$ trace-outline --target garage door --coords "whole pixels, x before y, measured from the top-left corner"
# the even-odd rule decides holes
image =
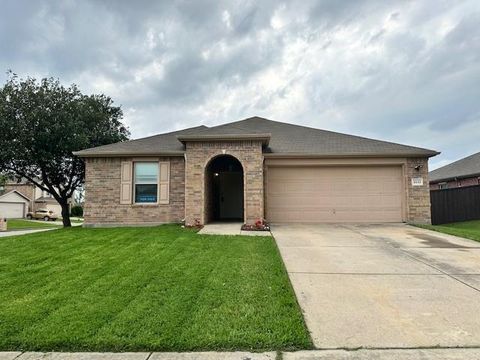
[[[402,168],[398,166],[356,166],[341,167],[269,167],[267,174],[267,219],[271,222],[402,222]]]
[[[16,203],[0,202],[0,217],[3,217],[8,219],[11,218],[23,218],[24,216],[24,208],[25,204],[23,203]]]

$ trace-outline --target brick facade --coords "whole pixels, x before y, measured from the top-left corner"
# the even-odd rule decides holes
[[[474,176],[474,177],[458,179],[456,180],[445,181],[441,181],[434,183],[430,183],[430,190],[440,190],[440,183],[445,184],[445,188],[449,189],[454,188],[470,186],[480,185],[480,177],[478,176]]]
[[[170,187],[169,204],[163,205],[156,204],[140,205],[133,204],[121,205],[120,200],[121,162],[134,160],[130,158],[85,158],[86,170],[85,195],[85,206],[84,213],[85,225],[130,224],[156,224],[174,222],[180,222],[184,217],[185,164],[183,157],[156,157],[151,161],[170,161]]]
[[[212,159],[220,155],[230,155],[239,160],[243,167],[244,183],[244,221],[247,223],[253,223],[258,219],[264,217],[264,197],[263,174],[263,160],[262,145],[261,141],[249,141],[243,140],[239,141],[186,142],[186,163],[185,196],[186,224],[191,225],[197,223],[203,224],[207,221],[206,217],[205,168]]]
[[[264,191],[265,187],[264,160],[261,141],[252,140],[224,141],[186,142],[185,157],[155,157],[155,161],[170,161],[170,188],[169,205],[153,205],[120,204],[120,178],[122,161],[134,161],[132,158],[86,158],[86,194],[84,215],[86,225],[131,224],[154,224],[185,221],[187,225],[208,223],[207,213],[208,209],[205,178],[205,170],[211,160],[217,156],[230,155],[239,160],[243,167],[244,195],[244,222],[251,223],[264,216]],[[405,160],[404,165],[406,200],[406,221],[412,223],[430,223],[430,197],[428,179],[428,158],[411,158]],[[412,178],[423,178],[423,186],[412,186]]]
[[[431,224],[430,196],[428,178],[428,158],[408,158],[406,164],[406,171],[407,209],[407,222],[412,223],[427,224]],[[421,178],[423,179],[423,186],[412,186],[412,178]]]

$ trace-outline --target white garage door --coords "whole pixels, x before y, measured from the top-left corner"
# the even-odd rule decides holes
[[[24,210],[25,204],[23,203],[16,203],[0,202],[0,217],[7,218],[7,219],[14,218],[23,218],[24,216]]]
[[[331,167],[324,166],[320,167],[269,167],[267,174],[267,190],[266,207],[267,219],[272,222],[402,222],[402,199],[403,195],[402,176],[402,168],[398,166],[347,166]]]

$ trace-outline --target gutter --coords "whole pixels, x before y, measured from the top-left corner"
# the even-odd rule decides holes
[[[414,153],[400,154],[396,153],[392,154],[385,153],[379,154],[363,153],[341,154],[296,153],[267,153],[263,153],[264,158],[383,158],[387,157],[394,158],[418,158],[433,157],[441,153],[439,152],[434,152],[422,154]],[[146,157],[163,156],[184,156],[186,151],[143,152],[135,153],[131,152],[123,153],[90,153],[82,151],[78,151],[73,153],[73,155],[83,158],[103,158],[126,157],[137,157],[142,156]],[[197,136],[186,136],[178,137],[180,141],[192,141],[221,140],[230,140],[225,136],[213,136],[209,135],[207,139],[206,135],[201,137]],[[253,136],[249,135],[245,136],[232,136],[230,139],[242,140],[250,140],[254,139],[261,140],[266,140],[264,134],[258,134]]]
[[[77,152],[73,152],[73,156],[74,155],[81,158],[105,158],[128,157],[139,157],[143,156],[145,157],[166,156],[183,156],[185,152],[181,151],[162,152],[148,153],[104,153],[106,154],[100,153],[84,153],[82,150]]]
[[[390,154],[386,153],[378,154],[364,154],[360,153],[350,154],[340,154],[342,155],[334,154],[312,154],[296,153],[265,153],[263,154],[265,158],[422,158],[427,157],[429,158],[440,154],[440,152],[432,152],[434,153],[422,154]]]

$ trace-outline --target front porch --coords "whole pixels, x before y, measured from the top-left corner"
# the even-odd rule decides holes
[[[253,224],[260,219],[264,219],[264,201],[263,146],[267,143],[264,137],[256,136],[242,136],[237,139],[209,138],[197,137],[179,138],[185,145],[185,225],[203,225],[219,220],[241,222],[248,224]]]
[[[209,223],[204,226],[197,234],[204,235],[234,235],[257,236],[271,236],[270,231],[246,231],[241,229],[243,222],[212,222],[214,223]]]

